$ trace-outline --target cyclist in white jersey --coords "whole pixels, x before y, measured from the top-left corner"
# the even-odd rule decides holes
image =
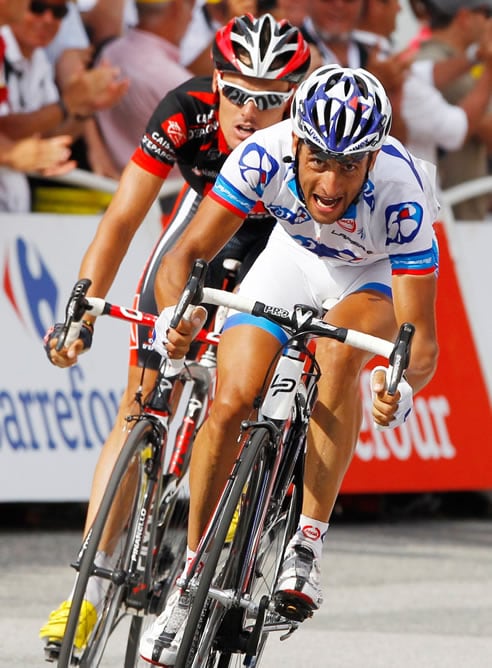
[[[438,212],[432,181],[423,165],[388,135],[392,110],[381,83],[366,71],[324,65],[300,85],[293,101],[291,119],[253,135],[229,155],[211,192],[203,201],[193,221],[171,252],[164,257],[156,282],[156,299],[162,310],[155,332],[155,349],[174,358],[182,356],[190,342],[191,324],[182,321],[176,330],[168,330],[169,317],[195,258],[211,259],[235,231],[258,200],[279,220],[265,248],[242,283],[240,291],[263,302],[291,308],[298,302],[320,307],[330,300],[329,321],[339,326],[357,329],[392,340],[404,320],[416,325],[410,364],[394,398],[387,394],[385,369],[379,366],[372,375],[373,419],[381,429],[401,425],[411,411],[413,394],[426,385],[434,373],[438,352],[435,322],[437,248],[432,226]],[[306,462],[303,507],[299,528],[286,553],[275,601],[281,611],[290,610],[293,619],[302,620],[322,603],[319,573],[322,546],[336,497],[355,448],[362,416],[358,377],[371,355],[323,338],[317,342],[316,356],[322,370],[330,369],[319,381],[319,396],[311,419]],[[240,422],[250,416],[254,400],[259,393],[269,364],[286,334],[276,326],[242,314],[234,314],[227,320],[219,347],[217,397],[193,447],[191,466],[191,501],[188,538],[191,559],[236,456]],[[187,611],[187,599],[178,589],[141,643],[142,656],[149,657],[156,637],[168,644],[154,662],[173,665]]]

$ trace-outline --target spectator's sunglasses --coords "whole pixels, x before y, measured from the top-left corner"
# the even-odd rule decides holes
[[[221,74],[217,73],[217,84],[219,89],[227,99],[233,104],[239,107],[243,107],[247,102],[252,101],[259,111],[263,111],[280,108],[289,100],[294,91],[293,89],[286,92],[268,91],[256,91],[241,86],[235,83],[227,82],[223,80]]]
[[[482,15],[486,18],[491,18],[492,14],[492,10],[488,7],[487,6],[483,6],[481,7],[477,7],[472,9],[471,11],[475,13],[478,13]]]
[[[66,4],[62,5],[58,5],[49,3],[42,0],[31,0],[30,7],[30,12],[36,15],[42,15],[50,10],[52,14],[55,19],[60,20],[64,18],[67,14],[69,10]]]

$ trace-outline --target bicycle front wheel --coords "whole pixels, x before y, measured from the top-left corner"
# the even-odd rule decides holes
[[[229,493],[219,505],[220,519],[215,538],[197,589],[176,662],[179,668],[204,666],[222,668],[232,665],[257,665],[268,634],[268,625],[277,625],[278,619],[273,620],[268,607],[274,591],[286,543],[295,528],[297,507],[295,490],[281,500],[276,500],[267,508],[273,465],[274,454],[269,431],[261,428],[253,430],[245,445]],[[239,514],[236,531],[231,545],[223,546],[233,518]]]
[[[74,664],[88,668],[99,667],[109,638],[126,613],[126,601],[129,595],[134,594],[133,613],[145,611],[146,599],[140,598],[142,610],[138,611],[139,603],[132,586],[138,586],[138,582],[131,583],[128,570],[135,556],[132,552],[138,544],[138,554],[145,555],[146,542],[149,538],[147,531],[157,485],[153,459],[160,450],[159,441],[163,435],[150,420],[139,421],[131,432],[116,462],[94,522],[83,543],[78,558],[78,573],[67,624],[58,659],[58,667],[66,668]],[[133,668],[136,664],[140,625],[138,620],[125,640],[128,644],[127,657],[124,664],[125,668]],[[89,588],[91,593],[92,604],[96,604],[97,619],[93,628],[85,625],[83,602],[89,600]]]

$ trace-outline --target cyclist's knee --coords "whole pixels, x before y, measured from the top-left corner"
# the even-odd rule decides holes
[[[362,369],[369,360],[371,356],[369,353],[359,350],[353,347],[333,340],[324,339],[318,341],[316,355],[317,360],[320,365],[322,372],[328,370],[331,378],[337,378],[340,383],[343,379],[358,378]]]
[[[226,388],[218,392],[212,404],[210,416],[215,423],[223,425],[226,429],[227,425],[231,425],[239,422],[247,417],[251,411],[253,404],[254,396],[249,392],[240,388]]]

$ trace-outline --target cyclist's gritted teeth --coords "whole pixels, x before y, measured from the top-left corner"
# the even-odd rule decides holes
[[[316,204],[319,209],[328,212],[334,209],[341,203],[342,199],[341,197],[329,197],[320,195],[316,193],[313,193],[313,198]]]

